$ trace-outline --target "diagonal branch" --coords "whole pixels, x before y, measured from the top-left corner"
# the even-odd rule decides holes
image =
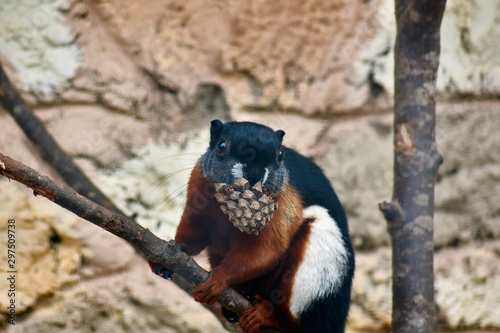
[[[19,182],[32,189],[35,195],[41,195],[82,218],[125,240],[133,246],[149,261],[160,264],[171,269],[175,273],[195,285],[207,280],[208,273],[202,268],[190,257],[176,248],[174,240],[167,242],[158,238],[147,229],[141,226],[131,219],[101,206],[76,192],[68,186],[58,183],[13,159],[0,153],[0,174],[6,177]],[[249,301],[232,289],[227,289],[219,299],[219,303],[240,316],[251,305]]]
[[[85,175],[64,151],[52,137],[38,117],[33,112],[22,98],[19,93],[9,80],[0,63],[0,105],[8,111],[40,153],[43,159],[51,165],[64,180],[65,182],[79,193],[85,196],[107,208],[116,212],[123,214]]]

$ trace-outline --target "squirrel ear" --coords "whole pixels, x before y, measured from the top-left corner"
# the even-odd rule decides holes
[[[278,138],[278,139],[280,142],[281,143],[285,134],[286,133],[282,130],[278,130],[275,132]]]
[[[224,125],[220,120],[213,120],[212,122],[211,120],[210,136],[211,134],[210,143],[210,147],[214,147],[217,142],[219,141]]]

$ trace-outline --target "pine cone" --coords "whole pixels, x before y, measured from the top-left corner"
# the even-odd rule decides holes
[[[220,207],[224,214],[228,215],[230,221],[241,231],[254,235],[258,235],[260,230],[268,226],[268,224],[272,217],[274,212],[278,207],[278,202],[274,202],[273,198],[265,194],[261,182],[256,183],[251,189],[247,180],[243,178],[237,178],[233,184],[229,185],[222,183],[215,184],[216,193],[215,198],[221,205]]]

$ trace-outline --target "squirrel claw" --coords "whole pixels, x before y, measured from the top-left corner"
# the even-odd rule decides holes
[[[240,318],[237,314],[232,311],[225,308],[226,307],[221,307],[221,313],[225,320],[232,324],[236,324],[238,323]]]
[[[196,301],[209,305],[215,303],[218,299],[221,294],[228,288],[227,284],[222,280],[218,280],[212,277],[211,276],[208,280],[198,285],[192,295]]]
[[[154,274],[155,274],[167,280],[173,279],[172,278],[173,271],[159,264],[151,262],[149,262],[150,267]]]
[[[182,244],[179,244],[176,246],[178,250],[182,252],[187,253],[187,251],[186,247]]]
[[[274,309],[274,305],[269,301],[265,301],[260,297],[256,297],[256,299],[260,299],[260,303],[256,304],[245,311],[240,319],[239,324],[240,327],[244,333],[256,333],[260,332],[262,328],[267,327],[271,327],[278,328],[279,324],[275,317]]]
[[[174,274],[174,272],[170,269],[166,267],[160,266],[162,267],[158,267],[155,272],[156,275],[160,276],[166,280],[172,280],[172,274]]]
[[[160,267],[157,267],[154,273],[159,276],[167,280],[171,280],[172,278],[173,271],[163,266],[158,266]]]

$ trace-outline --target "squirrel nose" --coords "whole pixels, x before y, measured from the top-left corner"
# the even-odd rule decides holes
[[[264,175],[265,171],[254,168],[253,169],[249,169],[244,172],[244,175],[246,179],[247,179],[251,186],[255,185],[256,183],[263,180]]]

